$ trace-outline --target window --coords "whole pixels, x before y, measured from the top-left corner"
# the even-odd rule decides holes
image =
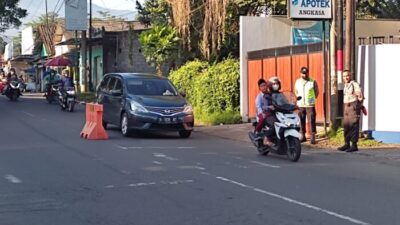
[[[112,77],[108,83],[107,87],[105,91],[108,92],[109,92],[114,89],[117,79],[114,77]]]
[[[129,93],[136,95],[141,95],[162,96],[176,96],[177,92],[173,86],[168,80],[160,79],[128,79],[127,82],[127,88]]]
[[[116,78],[116,84],[114,90],[116,91],[120,91],[122,94],[122,81],[120,79]]]
[[[108,84],[109,80],[110,82],[110,77],[108,76],[104,78],[100,85],[99,89],[102,91],[107,91],[106,88]]]

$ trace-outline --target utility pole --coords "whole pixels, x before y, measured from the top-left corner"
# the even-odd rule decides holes
[[[330,78],[328,87],[330,87],[329,92],[330,100],[329,98],[330,108],[330,129],[337,130],[338,126],[337,118],[338,114],[338,94],[337,73],[336,69],[337,67],[336,62],[337,64],[336,55],[337,55],[336,48],[337,43],[336,42],[336,38],[338,37],[338,33],[336,27],[338,18],[337,14],[338,10],[338,0],[332,0],[333,12],[332,11],[333,19],[331,20],[330,35]]]
[[[86,92],[88,87],[87,78],[86,67],[87,65],[86,60],[87,62],[86,51],[87,48],[86,43],[86,30],[82,30],[81,33],[81,59],[82,63],[81,72],[81,82],[82,92]]]
[[[337,108],[337,118],[341,116],[343,116],[343,72],[344,64],[343,43],[343,32],[344,34],[343,27],[343,9],[344,11],[343,2],[345,0],[337,0],[337,36],[337,47],[336,45],[337,51],[337,97],[338,101]]]
[[[92,74],[93,69],[92,68],[92,0],[90,0],[89,3],[89,61],[89,70],[88,79],[89,87],[89,91],[93,91]]]
[[[346,33],[345,54],[345,70],[351,71],[349,72],[354,75],[354,72],[352,67],[354,58],[352,57],[352,53],[354,42],[353,44],[354,30],[354,25],[353,27],[354,21],[353,23],[354,17],[354,0],[346,0]]]
[[[46,21],[47,29],[49,29],[48,16],[48,7],[47,0],[45,0],[45,7],[46,13],[45,11],[46,15]]]

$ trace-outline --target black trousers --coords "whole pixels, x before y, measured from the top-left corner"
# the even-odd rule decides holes
[[[316,112],[315,107],[300,107],[299,110],[299,115],[301,123],[301,133],[304,134],[306,133],[306,117],[311,124],[311,131],[312,133],[316,133]]]
[[[350,141],[353,143],[357,143],[359,138],[359,127],[361,108],[361,104],[357,101],[350,103],[345,103],[344,106],[344,118],[343,122],[344,132],[345,143],[349,145]]]

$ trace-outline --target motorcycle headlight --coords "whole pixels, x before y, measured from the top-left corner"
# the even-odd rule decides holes
[[[187,114],[192,114],[193,113],[193,109],[191,105],[189,104],[188,104],[184,106],[184,108],[183,112]]]
[[[75,91],[73,90],[68,90],[67,93],[69,95],[75,95]]]
[[[130,103],[131,110],[137,112],[147,112],[149,111],[140,104],[136,102],[132,101]]]

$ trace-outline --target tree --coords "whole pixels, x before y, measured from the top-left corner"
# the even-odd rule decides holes
[[[0,54],[4,54],[5,47],[7,44],[1,36],[0,38]]]
[[[400,0],[386,0],[381,3],[380,2],[379,8],[381,15],[381,17],[385,18],[396,19],[400,19]]]
[[[287,1],[285,0],[234,0],[235,4],[240,8],[241,14],[242,15],[247,15],[258,16],[262,14],[269,15],[286,15],[287,13]]]
[[[41,15],[36,19],[32,21],[27,23],[26,25],[31,26],[34,28],[36,28],[40,25],[46,25],[48,23],[50,25],[52,25],[56,23],[58,18],[58,14],[54,12],[49,12],[47,16],[44,14]]]
[[[13,27],[17,27],[21,25],[21,23],[20,19],[24,18],[27,14],[27,10],[18,7],[19,0],[1,0],[0,3],[0,32],[3,32],[8,29]]]
[[[177,32],[172,26],[166,25],[155,25],[150,29],[144,32],[139,35],[139,40],[142,47],[143,53],[145,57],[147,62],[152,64],[156,66],[157,74],[161,76],[162,74],[161,68],[162,64],[169,61],[173,61],[176,56],[176,53],[178,49],[179,38],[178,37]]]
[[[138,1],[136,1],[136,8],[138,12],[137,20],[143,24],[147,27],[148,27],[153,24],[158,24],[156,25],[164,24],[168,24],[168,23],[170,16],[170,9],[165,1],[166,0],[147,0],[143,5]]]

